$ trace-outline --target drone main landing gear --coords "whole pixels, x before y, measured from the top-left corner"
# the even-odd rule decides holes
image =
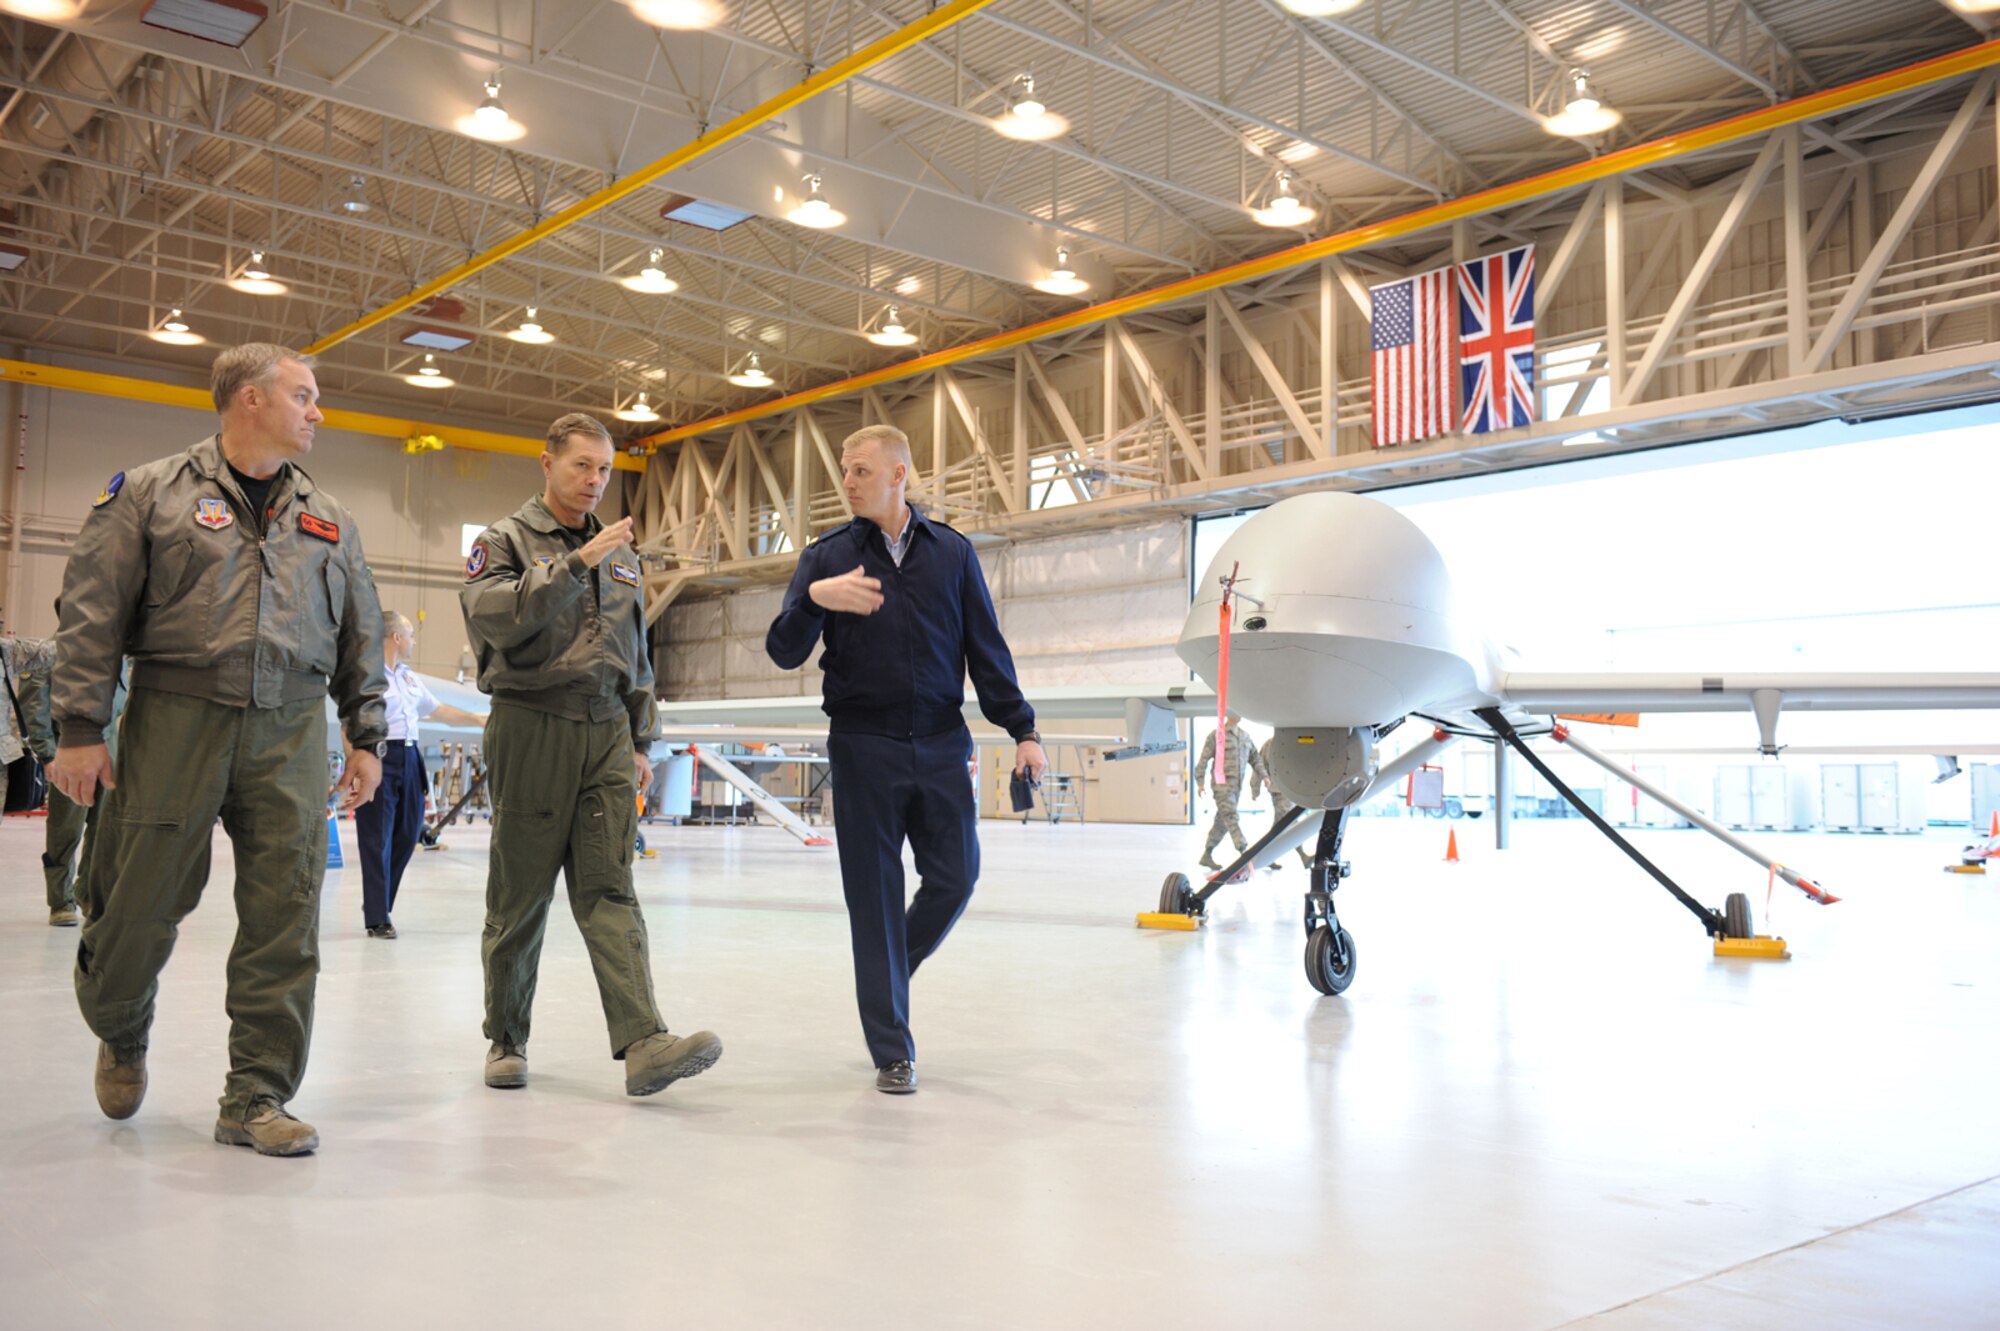
[[[1310,883],[1305,896],[1304,922],[1307,938],[1304,961],[1308,980],[1322,995],[1340,995],[1353,981],[1356,963],[1356,949],[1351,934],[1339,923],[1332,898],[1341,880],[1350,875],[1351,867],[1338,858],[1344,831],[1344,808],[1325,812],[1310,871]]]

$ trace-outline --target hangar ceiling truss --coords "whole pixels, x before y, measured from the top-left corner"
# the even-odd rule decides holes
[[[1312,487],[1371,488],[1843,417],[1867,417],[2000,395],[2000,210],[1996,209],[1995,73],[1984,69],[1922,90],[1705,151],[1662,169],[1628,173],[1225,288],[681,440],[628,483],[640,530],[657,557],[648,603],[654,616],[684,592],[786,577],[800,543],[848,516],[837,484],[839,439],[865,422],[892,421],[911,434],[920,480],[914,495],[979,540],[1252,505]],[[1545,418],[1525,428],[1376,449],[1370,413],[1369,284],[1527,241],[1539,245],[1537,373]]]
[[[892,365],[901,354],[866,341],[892,303],[929,348],[953,348],[1075,307],[1032,287],[1065,244],[1101,300],[1264,255],[1310,236],[1368,223],[1979,41],[1985,24],[1929,0],[1373,0],[1344,19],[1299,19],[1271,0],[995,0],[682,169],[451,283],[422,321],[471,337],[465,349],[439,353],[457,386],[427,393],[404,382],[423,354],[403,341],[415,311],[331,346],[320,367],[327,394],[358,408],[533,436],[554,413],[624,407],[642,389],[677,423],[697,422],[789,390]],[[141,25],[142,0],[84,0],[79,17],[56,25],[0,20],[0,222],[26,259],[0,278],[0,340],[26,356],[65,356],[198,380],[206,351],[163,347],[146,336],[175,307],[215,344],[260,337],[307,345],[389,307],[927,14],[919,0],[728,2],[726,23],[706,34],[661,33],[610,0],[270,0],[271,16],[239,52]],[[1553,138],[1540,127],[1581,65],[1626,114],[1624,125],[1595,143]],[[1069,130],[1045,141],[1017,142],[993,132],[1015,80],[1026,73]],[[1728,157],[1644,172],[1628,192],[1667,204],[1705,196]],[[511,144],[477,142],[455,128],[494,75],[526,136]],[[1274,232],[1253,220],[1281,170],[1296,175],[1317,215],[1306,231]],[[820,174],[848,224],[814,232],[784,219],[807,174]],[[740,210],[746,220],[717,232],[661,216],[682,195]],[[256,250],[291,288],[278,298],[231,290]],[[679,291],[640,296],[620,286],[657,248]],[[1852,163],[1869,150],[1814,123],[1800,152]],[[754,351],[779,385],[742,389],[727,377]],[[1356,272],[1396,272],[1416,255],[1398,249],[1354,258]],[[507,340],[532,305],[553,344]],[[955,371],[970,405],[988,371]]]

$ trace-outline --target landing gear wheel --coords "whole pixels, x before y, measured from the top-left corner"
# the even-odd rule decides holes
[[[1742,893],[1732,893],[1725,900],[1725,937],[1733,939],[1746,939],[1754,936],[1750,904],[1747,895]]]
[[[1305,953],[1305,967],[1309,982],[1323,995],[1333,996],[1344,992],[1352,982],[1355,973],[1356,951],[1352,937],[1345,928],[1321,924],[1310,934]]]
[[[1184,874],[1176,872],[1168,874],[1161,890],[1158,909],[1161,914],[1189,914],[1193,893],[1189,878]]]

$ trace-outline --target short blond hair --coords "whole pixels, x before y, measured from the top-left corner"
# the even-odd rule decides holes
[[[886,424],[876,424],[863,427],[849,434],[842,442],[842,453],[862,445],[875,444],[891,459],[902,462],[910,473],[914,473],[913,455],[907,435],[899,428]]]
[[[275,344],[247,343],[225,349],[214,360],[211,376],[212,397],[218,413],[226,412],[242,387],[249,383],[267,389],[273,383],[280,362],[291,360],[310,367],[313,360],[302,353]]]

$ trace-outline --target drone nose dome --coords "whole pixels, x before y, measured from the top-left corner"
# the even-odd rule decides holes
[[[1352,493],[1320,492],[1287,499],[1254,516],[1229,538],[1204,574],[1177,645],[1177,654],[1204,680],[1215,686],[1222,578],[1235,568],[1240,596],[1234,605],[1229,693],[1233,711],[1270,725],[1354,726],[1384,723],[1476,689],[1480,642],[1463,626],[1444,559],[1415,523],[1385,504]]]

